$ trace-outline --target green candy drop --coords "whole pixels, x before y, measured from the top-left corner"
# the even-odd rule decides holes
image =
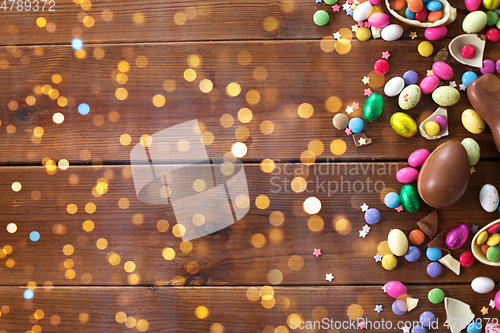
[[[376,93],[372,93],[367,99],[364,104],[363,109],[363,116],[366,120],[371,122],[372,121],[378,118],[381,114],[383,110],[384,103],[383,98],[380,94]]]
[[[486,253],[486,258],[491,262],[495,262],[499,260],[500,260],[500,248],[497,246],[493,246],[489,247]]]
[[[442,290],[438,288],[433,288],[435,289],[430,290],[428,294],[428,299],[431,303],[436,304],[437,304],[443,301],[444,299],[445,294],[444,294],[443,290]]]
[[[323,26],[327,24],[329,21],[329,15],[326,11],[322,10],[317,10],[313,17],[313,19],[314,23],[319,26]]]

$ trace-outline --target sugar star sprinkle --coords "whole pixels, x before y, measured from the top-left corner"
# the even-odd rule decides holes
[[[470,229],[473,233],[477,233],[478,231],[478,225],[472,225]]]
[[[363,27],[364,25],[363,21],[358,21],[357,23],[358,27]]]
[[[366,224],[367,225],[363,226],[362,230],[368,234],[371,228]]]
[[[386,292],[386,286],[384,283],[384,287],[383,285],[382,289],[384,292],[385,294]]]
[[[367,140],[364,138],[360,138],[358,141],[359,145],[365,145],[367,144]]]
[[[382,254],[381,256],[378,252],[374,257],[375,261],[377,262],[381,262],[382,258]]]
[[[353,102],[352,106],[353,110],[355,110],[359,109],[359,103],[355,102]]]
[[[352,106],[347,106],[346,110],[344,111],[348,114],[350,114],[354,111]]]
[[[364,27],[369,28],[371,28],[371,24],[367,21],[364,22]]]
[[[327,273],[325,279],[326,280],[330,282],[332,282],[332,281],[334,278],[333,274],[331,273]]]
[[[390,56],[390,53],[388,51],[384,51],[383,53],[382,51],[382,58],[387,60]]]
[[[434,74],[433,70],[427,70],[427,72],[426,76],[434,75]]]
[[[314,255],[317,257],[319,257],[321,254],[322,256],[321,249],[314,249],[313,254]]]
[[[410,38],[413,39],[417,38],[418,37],[416,32],[412,31],[411,31],[409,35]]]
[[[353,13],[353,9],[350,8],[346,10],[346,15],[351,15],[352,17]]]
[[[402,211],[403,209],[402,205],[398,205],[400,206],[395,207],[395,209],[398,213]]]
[[[366,322],[360,322],[358,325],[359,328],[362,329],[366,329]]]
[[[462,91],[466,91],[467,86],[466,85],[462,83],[462,84],[459,85],[459,89]]]
[[[376,305],[374,311],[377,311],[375,312],[379,313],[383,311],[383,309],[382,305]]]
[[[495,301],[494,300],[490,300],[489,304],[489,308],[490,306],[493,310],[495,307]]]
[[[409,333],[410,331],[410,327],[405,325],[402,329],[403,332],[405,333]]]
[[[480,310],[483,315],[487,315],[489,310],[487,307],[483,306],[484,307]]]
[[[335,32],[333,35],[333,38],[337,40],[341,38],[341,34],[339,32]]]
[[[359,230],[359,237],[365,238],[367,234],[368,233],[363,230]]]
[[[450,81],[449,84],[449,86],[453,88],[457,87],[456,81]]]
[[[471,168],[470,166],[470,173],[471,175],[476,171],[473,165]]]
[[[343,10],[346,11],[348,9],[350,9],[350,4],[346,3],[345,2],[342,6]]]
[[[366,88],[368,89],[364,89],[364,94],[365,96],[369,96],[373,93],[370,88]]]
[[[369,84],[370,82],[370,78],[366,76],[364,76],[362,80],[362,81],[364,84],[365,85]]]
[[[347,129],[346,127],[345,132],[347,135],[352,135],[352,131],[348,128]]]
[[[369,206],[365,203],[362,203],[364,204],[360,206],[360,207],[362,211],[362,212],[366,212],[368,210]]]
[[[316,3],[321,3],[323,1],[321,0],[316,0]]]
[[[339,12],[340,8],[341,7],[337,4],[336,4],[332,6],[333,12]]]

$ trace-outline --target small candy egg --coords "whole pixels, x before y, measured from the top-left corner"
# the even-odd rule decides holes
[[[424,32],[424,36],[429,40],[438,40],[442,39],[446,36],[447,32],[447,28],[443,25],[435,27],[430,27],[426,28]]]
[[[369,1],[373,6],[380,5],[378,4],[382,3],[383,0],[369,0]]]
[[[413,167],[420,167],[426,161],[430,154],[430,152],[426,149],[419,149],[417,150],[416,150],[410,155],[408,159],[408,163]]]
[[[492,26],[496,24],[497,23],[499,19],[499,15],[494,11],[487,11],[486,13],[487,17],[487,21],[486,25],[488,26]]]
[[[405,12],[405,16],[407,19],[414,20],[415,18],[415,13],[413,12],[408,8],[406,8]]]
[[[428,11],[424,8],[422,10],[416,13],[415,14],[415,19],[420,22],[424,22],[427,18],[428,14]]]
[[[384,204],[389,208],[394,208],[400,205],[400,198],[398,194],[395,192],[390,192],[386,194],[384,198]]]
[[[487,232],[490,233],[498,233],[496,232],[500,231],[500,224],[496,224],[492,226],[487,229]]]
[[[403,9],[405,7],[406,3],[406,1],[404,0],[390,0],[390,6],[393,10],[397,11]]]
[[[473,58],[476,54],[476,49],[473,45],[467,44],[461,47],[461,54],[463,58],[468,59],[469,59]]]
[[[482,331],[482,324],[478,321],[473,321],[467,325],[466,332],[467,333],[481,333]]]
[[[363,107],[363,118],[370,122],[378,118],[381,114],[383,110],[384,104],[383,98],[380,94],[376,93],[372,93],[367,99],[364,104]]]
[[[446,129],[447,125],[447,118],[443,116],[440,115],[433,118],[434,123],[435,122],[438,123],[439,126],[441,131]]]
[[[407,303],[403,300],[397,300],[393,302],[392,306],[392,310],[394,314],[398,315],[402,315],[407,312]]]
[[[421,254],[419,249],[415,246],[409,246],[409,247],[406,254],[404,256],[406,260],[410,262],[414,262],[418,260],[419,259]]]
[[[421,203],[420,197],[417,188],[413,185],[407,184],[402,187],[400,193],[400,200],[402,205],[405,210],[412,213],[418,211],[420,207]]]
[[[410,332],[413,333],[427,333],[427,329],[421,325],[419,324],[414,326],[413,326]]]
[[[405,83],[404,79],[400,77],[394,77],[387,81],[387,82],[384,87],[384,94],[389,97],[393,97],[397,95],[403,90]]]
[[[485,294],[491,292],[494,288],[495,287],[495,283],[491,278],[487,277],[477,277],[471,281],[471,287],[476,293]]]
[[[421,84],[420,82],[420,87],[423,94],[431,94],[435,89],[439,87],[440,81],[439,77],[436,75],[429,75],[422,79]]]
[[[495,298],[495,307],[496,309],[500,309],[500,290],[496,293]]]
[[[370,15],[372,11],[372,5],[369,1],[365,1],[358,5],[354,10],[352,15],[354,20],[357,22],[366,20]]]
[[[348,126],[352,133],[359,133],[362,131],[364,127],[364,123],[362,119],[358,117],[357,117],[350,119]]]
[[[486,242],[487,245],[491,247],[493,247],[499,244],[500,242],[500,234],[496,233],[491,233],[493,234],[490,234]]]
[[[430,311],[424,311],[419,317],[419,321],[424,327],[429,328],[436,318],[434,314]]]
[[[442,267],[440,263],[438,262],[432,262],[428,264],[427,269],[427,273],[429,276],[434,278],[440,276],[442,272]]]
[[[378,28],[384,28],[390,24],[390,18],[387,14],[383,13],[379,12],[381,13],[373,13],[369,16],[368,21],[371,26]],[[403,4],[404,2],[404,0],[403,0]]]
[[[448,248],[452,250],[456,250],[463,246],[467,239],[470,231],[468,225],[463,223],[459,222],[453,225],[446,234],[445,243]]]
[[[365,212],[364,216],[365,220],[368,224],[375,224],[379,222],[380,220],[381,215],[378,209],[374,208],[370,208]]]
[[[465,72],[464,72],[461,79],[463,84],[467,87],[468,85],[478,77],[477,74],[471,71],[467,71]]]
[[[460,256],[459,260],[461,265],[464,267],[469,267],[473,265],[475,261],[475,259],[474,255],[470,252],[463,252]]]
[[[483,245],[481,244],[485,243],[489,236],[487,231],[482,231],[478,236],[476,239],[476,241],[478,245]]]
[[[415,135],[417,131],[417,127],[416,123],[411,116],[402,112],[396,112],[391,116],[390,121],[391,126],[396,133],[404,137],[410,138]]]
[[[435,11],[429,11],[427,18],[428,21],[431,22],[435,22],[441,19],[443,14],[441,10],[437,10]]]
[[[408,0],[407,4],[408,8],[409,9],[413,12],[416,13],[420,11],[424,8],[424,4],[423,4],[422,0]]]
[[[408,246],[408,241],[406,236],[401,230],[397,229],[393,229],[389,232],[388,236],[388,240],[387,238],[389,248],[391,251],[395,256],[402,256],[407,252]]]
[[[319,11],[316,11],[313,17],[313,20],[315,24],[319,26],[323,26],[327,24],[329,21],[329,15],[326,11],[322,10],[317,10]]]
[[[472,12],[478,10],[481,4],[481,0],[465,0],[465,4],[466,8],[469,12]]]
[[[488,59],[487,59],[483,61],[483,65],[481,69],[480,70],[482,74],[487,74],[494,73],[495,71],[495,64],[492,60]],[[500,39],[500,29],[499,32],[499,41]]]
[[[499,195],[498,191],[495,186],[494,186],[490,184],[485,184],[481,189],[479,195],[479,200],[481,205],[485,211],[489,212],[493,212],[498,208],[499,204]]]
[[[407,290],[406,286],[402,283],[398,281],[390,281],[385,284],[384,289],[387,294],[391,297],[396,299],[402,296],[407,294]]]
[[[424,129],[427,135],[432,136],[436,136],[440,131],[440,129],[439,124],[433,121],[429,121],[424,124]]]
[[[347,115],[343,113],[339,113],[334,116],[332,120],[333,124],[336,129],[343,130],[348,126],[349,119]]]
[[[356,38],[360,41],[366,41],[370,39],[371,37],[371,31],[369,28],[365,27],[360,27],[356,29]]]
[[[452,68],[451,67],[451,66],[446,63],[441,61],[437,61],[432,65],[432,69],[435,75],[437,75],[440,79],[445,80],[449,80],[453,77],[454,73]]]
[[[487,10],[495,10],[500,4],[500,0],[482,0],[483,7]],[[488,333],[487,331],[486,333]]]
[[[420,100],[421,96],[421,90],[419,86],[415,84],[406,87],[402,90],[400,94],[398,99],[398,103],[401,109],[405,110],[409,110],[416,106]]]
[[[454,105],[458,102],[460,98],[460,94],[458,90],[450,86],[443,86],[436,88],[432,93],[432,98],[434,102],[441,106],[450,106]]]
[[[420,245],[424,242],[425,238],[425,234],[419,229],[415,229],[410,232],[409,237],[408,237],[411,243],[418,246],[419,245]]]
[[[483,132],[485,128],[485,123],[481,116],[474,110],[472,109],[467,109],[463,111],[461,118],[462,123],[465,128],[470,132],[474,134],[479,134]]]
[[[480,248],[481,248],[482,253],[486,256],[487,251],[489,248],[489,246],[485,243],[483,244],[482,244]]]
[[[380,59],[376,61],[374,65],[374,71],[379,75],[384,75],[388,73],[390,69],[390,66],[388,61],[384,59]],[[359,30],[360,30],[360,28],[356,29]]]
[[[412,183],[417,181],[418,175],[418,170],[415,169],[411,167],[407,167],[399,170],[396,174],[396,179],[400,182],[406,184]]]
[[[500,74],[500,59],[498,60],[497,60],[495,64],[496,70],[496,72]]]
[[[441,303],[444,299],[445,294],[444,293],[440,288],[432,288],[428,293],[428,299],[431,303],[436,304]],[[434,262],[428,265],[434,264],[438,264],[440,263]]]
[[[397,40],[401,37],[403,33],[403,29],[400,25],[396,24],[390,24],[382,29],[381,34],[381,38],[386,41],[393,41]]]
[[[418,50],[417,48],[419,54],[424,57],[429,57],[433,52],[433,46],[430,42],[426,41],[422,41],[424,42],[419,43],[418,48]]]
[[[428,249],[427,247],[426,254],[427,258],[432,261],[436,261],[440,259],[442,255],[442,250],[438,248],[433,248],[429,247]]]
[[[478,144],[474,139],[470,138],[465,138],[467,139],[462,140],[461,144],[463,145],[467,152],[469,161],[469,165],[472,166],[476,165],[479,161],[480,157],[480,148]]]
[[[381,263],[383,268],[387,270],[392,270],[396,268],[397,264],[397,258],[392,254],[387,254],[383,256],[382,259]]]
[[[410,71],[406,71],[403,75],[403,78],[406,85],[416,84],[418,81],[418,74],[414,71],[412,70],[408,70]]]
[[[500,248],[497,246],[493,246],[489,247],[486,254],[486,258],[491,262],[498,262],[496,261],[500,260]]]
[[[481,31],[486,25],[487,21],[487,16],[485,12],[478,10],[470,13],[465,17],[462,23],[462,27],[465,33],[477,33]]]
[[[429,11],[436,11],[441,9],[442,5],[440,1],[434,0],[430,0],[426,5],[426,9]]]
[[[496,42],[500,40],[500,30],[494,27],[492,27],[486,31],[486,37],[489,41]]]

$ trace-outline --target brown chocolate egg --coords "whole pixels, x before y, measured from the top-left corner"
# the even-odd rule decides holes
[[[467,153],[465,149],[459,141],[449,140],[437,147],[428,158],[423,165],[419,173],[418,180],[418,190],[420,195],[424,202],[433,207],[438,208],[442,208],[451,205],[460,199],[464,193],[468,184],[469,174],[469,166]]]

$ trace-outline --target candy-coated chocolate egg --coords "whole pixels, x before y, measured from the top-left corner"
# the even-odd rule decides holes
[[[500,290],[496,293],[495,298],[495,307],[496,309],[500,309]]]
[[[402,256],[407,252],[408,246],[408,241],[406,236],[401,230],[397,229],[393,229],[389,232],[388,237],[388,244],[389,248],[394,255],[397,256]]]
[[[445,106],[445,107],[454,105],[458,102],[460,98],[460,94],[458,90],[450,86],[443,86],[436,88],[432,93],[432,98],[437,104],[441,106]]]
[[[390,24],[382,29],[381,34],[381,38],[386,41],[394,41],[398,39],[402,36],[403,32],[403,28],[400,25],[396,24]]]
[[[424,32],[424,36],[429,40],[438,40],[442,39],[446,36],[447,32],[447,28],[443,25],[435,27],[430,27],[426,28]]]
[[[395,132],[404,137],[410,138],[415,135],[417,131],[417,127],[416,123],[411,116],[402,112],[396,112],[391,116],[390,121],[391,126]]]
[[[372,121],[378,118],[381,114],[383,110],[384,104],[383,98],[380,94],[376,93],[372,93],[367,99],[364,104],[363,109],[363,115],[364,119],[371,122]]]
[[[482,0],[483,5],[486,10],[495,10],[500,4],[500,0]]]
[[[465,138],[467,139],[462,140],[461,144],[464,146],[468,155],[469,161],[469,165],[472,166],[476,165],[479,161],[480,157],[480,148],[477,142],[474,140],[470,138]]]
[[[399,170],[396,174],[396,178],[399,182],[407,184],[412,183],[416,181],[418,177],[418,170],[415,169],[411,167],[407,167]]]
[[[494,289],[495,285],[495,283],[491,278],[487,277],[476,277],[471,283],[471,287],[476,293],[485,294],[490,292]]]
[[[398,281],[390,281],[385,284],[384,289],[387,294],[391,297],[396,298],[398,298],[406,294],[407,294],[407,290],[406,286],[402,283]]]
[[[445,241],[446,245],[449,249],[454,250],[458,249],[463,246],[467,239],[469,234],[469,227],[465,224],[460,222],[453,225],[450,229],[446,235]]]
[[[462,27],[465,33],[477,33],[481,31],[486,25],[487,21],[487,16],[485,12],[478,10],[468,14],[464,19],[462,23]]]
[[[449,140],[437,147],[423,164],[418,176],[418,189],[422,200],[432,207],[439,208],[450,206],[461,198],[467,187],[470,173],[468,156],[466,151],[459,141]]]
[[[379,12],[380,13],[374,13],[369,16],[368,19],[369,24],[374,27],[379,28],[383,28],[389,25],[390,23],[390,18],[387,14]]]
[[[417,105],[420,100],[421,96],[421,90],[419,86],[415,84],[413,84],[404,88],[401,92],[398,99],[398,103],[401,109],[406,110],[407,110],[411,109]]]
[[[485,184],[481,189],[479,195],[479,200],[481,205],[485,211],[489,212],[493,212],[498,208],[499,204],[499,193],[495,186],[494,186],[490,184]]]
[[[426,161],[430,154],[430,152],[426,149],[417,149],[419,150],[415,150],[409,157],[408,160],[409,164],[413,167],[419,167]]]
[[[451,67],[451,66],[446,63],[441,61],[436,61],[432,66],[432,70],[436,76],[437,75],[440,78],[444,80],[449,80],[453,77],[454,73],[452,68]]]
[[[435,89],[439,87],[440,81],[439,77],[436,75],[430,75],[421,80],[420,87],[423,94],[428,94],[432,93]]]
[[[403,89],[405,85],[405,82],[403,78],[399,77],[394,77],[387,81],[387,82],[384,87],[384,91],[385,95],[389,97],[393,97],[399,94]]]
[[[481,4],[481,0],[465,0],[465,4],[466,8],[469,12],[472,12],[478,10]]]
[[[421,203],[417,188],[412,185],[408,184],[404,186],[403,186],[400,192],[400,200],[402,205],[405,210],[412,213],[418,211]]]
[[[485,128],[485,123],[481,116],[474,110],[472,109],[467,109],[463,111],[461,118],[463,126],[470,132],[474,134],[479,134],[483,132]]]
[[[372,11],[372,5],[369,1],[365,1],[358,5],[354,10],[352,16],[353,14],[353,19],[358,22],[359,21],[363,21],[367,19],[370,15]]]

